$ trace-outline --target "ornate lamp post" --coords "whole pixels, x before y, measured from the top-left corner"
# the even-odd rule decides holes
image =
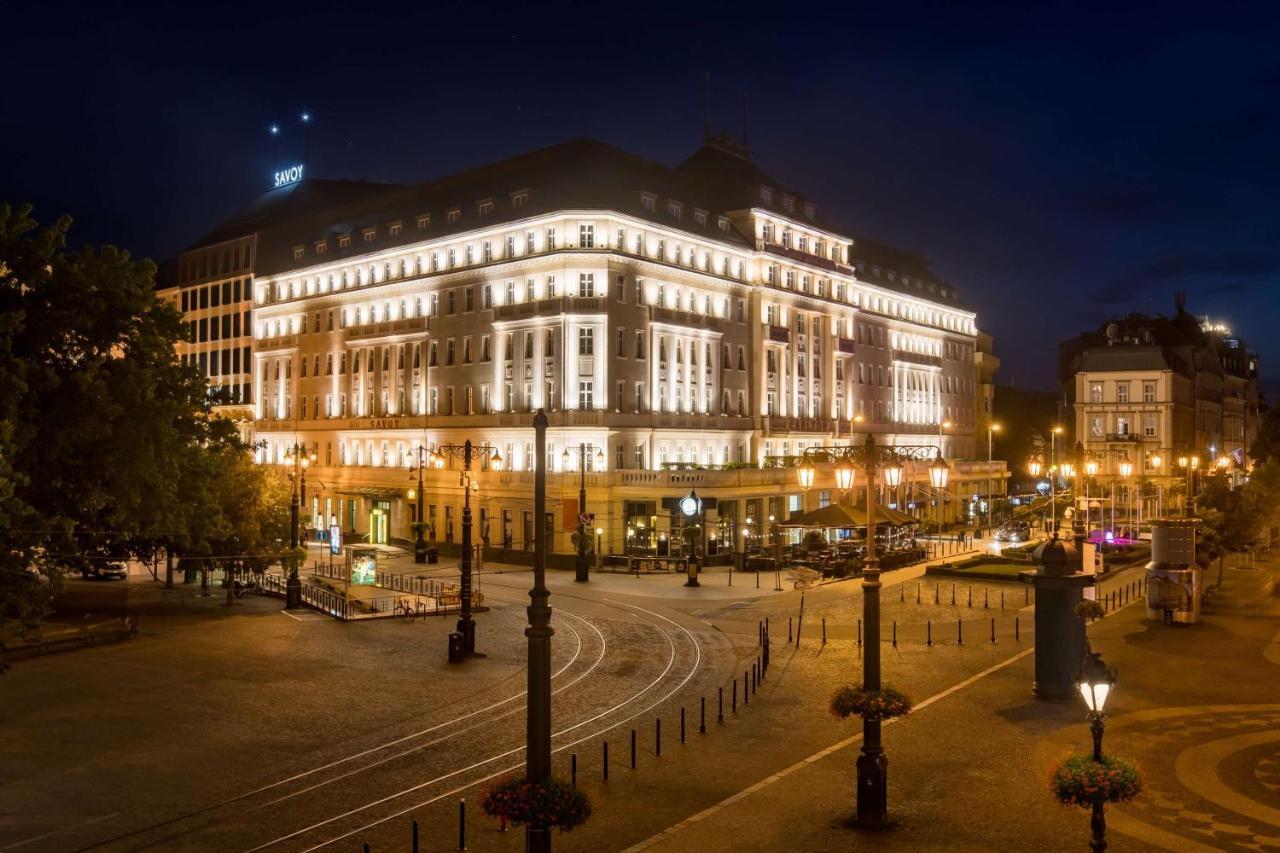
[[[417,472],[416,477],[416,489],[411,490],[410,499],[415,500],[415,549],[414,554],[416,563],[426,563],[426,556],[425,527],[423,509],[424,492],[423,485],[424,467],[442,467],[443,459],[436,453],[430,450],[424,445],[419,445],[416,449],[416,453],[410,452],[405,455],[411,458],[416,455]],[[415,476],[411,474],[409,479],[413,480]]]
[[[575,581],[583,583],[588,581],[589,569],[587,554],[589,542],[589,533],[587,523],[585,478],[587,457],[587,444],[582,442],[579,446],[580,487],[579,496],[575,572]],[[603,468],[605,460],[602,450],[597,449],[593,460],[596,468]],[[562,470],[567,470],[571,459],[568,447],[561,454]]]
[[[463,655],[475,657],[475,623],[472,617],[472,526],[471,493],[473,488],[471,466],[472,458],[489,459],[493,468],[500,469],[502,458],[496,447],[485,445],[475,447],[468,438],[463,445],[444,445],[437,451],[442,465],[445,454],[462,459],[463,467],[459,480],[464,496],[460,568],[461,572],[460,595],[462,612],[456,630],[463,635]],[[543,524],[540,515],[537,523]]]
[[[532,419],[535,432],[535,487],[534,576],[527,616],[528,659],[526,749],[526,781],[537,784],[546,783],[551,777],[551,641],[554,631],[550,624],[549,592],[545,584],[546,553],[545,528],[546,484],[546,433],[549,419],[540,408]],[[550,828],[526,826],[526,850],[532,853],[548,853],[551,849]]]
[[[837,487],[852,491],[855,478],[855,465],[860,464],[864,471],[866,491],[866,556],[863,567],[863,618],[865,635],[863,646],[863,690],[878,692],[881,688],[880,629],[880,571],[875,542],[876,514],[875,488],[879,471],[885,485],[895,489],[900,482],[904,462],[916,459],[935,458],[929,469],[931,487],[938,490],[945,489],[949,476],[949,469],[939,448],[931,446],[878,446],[874,433],[868,432],[861,447],[811,448],[807,454],[836,460],[835,472]],[[862,749],[857,762],[857,824],[867,828],[883,828],[887,822],[887,760],[881,738],[881,720],[864,717]],[[808,456],[797,472],[801,485],[807,488],[813,481],[813,456]]]
[[[290,516],[290,550],[299,549],[300,506],[305,499],[305,470],[315,457],[302,444],[295,442],[286,452],[286,458],[290,459],[293,465]],[[299,559],[295,556],[290,556],[289,576],[286,583],[286,609],[294,609],[301,607],[302,587],[298,569]]]
[[[1102,661],[1100,653],[1092,652],[1085,657],[1077,681],[1077,687],[1090,715],[1093,744],[1093,761],[1101,763],[1103,759],[1102,748],[1104,708],[1116,682],[1115,672]],[[1099,799],[1094,802],[1092,808],[1091,827],[1092,831],[1091,850],[1095,853],[1100,853],[1108,847],[1105,838],[1105,819],[1103,802]]]
[[[1125,485],[1125,489],[1128,494],[1129,499],[1127,502],[1126,513],[1129,517],[1129,521],[1132,526],[1136,526],[1133,509],[1136,507],[1136,500],[1134,500],[1134,493],[1130,484],[1130,478],[1133,473],[1133,466],[1126,453],[1122,458],[1118,466],[1118,472]],[[1113,519],[1114,517],[1114,498],[1113,496]]]
[[[1084,462],[1084,475],[1086,517],[1085,515],[1086,535],[1088,535],[1091,531],[1090,513],[1091,509],[1090,486],[1099,469],[1099,465],[1097,461],[1091,458]]]
[[[1186,471],[1187,483],[1187,495],[1184,504],[1184,516],[1195,515],[1194,473],[1200,462],[1198,455],[1183,455],[1178,458],[1177,463]]]

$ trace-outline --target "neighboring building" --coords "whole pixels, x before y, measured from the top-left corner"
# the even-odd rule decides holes
[[[1143,495],[1145,516],[1165,510],[1163,496],[1170,487],[1180,495],[1187,476],[1178,459],[1198,457],[1202,473],[1220,457],[1229,457],[1234,470],[1248,470],[1250,445],[1256,433],[1258,419],[1257,360],[1238,339],[1233,338],[1221,327],[1203,323],[1184,311],[1184,296],[1178,293],[1174,318],[1131,314],[1060,345],[1060,377],[1066,402],[1074,412],[1074,435],[1102,466],[1101,477],[1114,477],[1121,459],[1129,458],[1136,474],[1157,487]]]
[[[728,139],[710,142],[674,169],[589,140],[578,140],[341,206],[313,204],[305,217],[278,217],[254,230],[251,392],[259,461],[282,465],[295,442],[315,453],[307,511],[314,525],[333,523],[377,541],[409,537],[420,450],[471,441],[495,446],[504,461],[501,471],[477,464],[476,541],[518,549],[533,547],[533,410],[549,412],[550,546],[567,553],[576,519],[579,460],[584,448],[588,502],[607,551],[657,547],[674,532],[672,503],[695,488],[708,504],[708,538],[734,548],[774,517],[838,498],[827,471],[804,496],[788,463],[809,447],[850,442],[850,426],[891,443],[939,446],[954,466],[946,493],[931,493],[923,464],[908,469],[898,499],[919,514],[950,520],[964,517],[990,478],[1002,490],[1004,466],[975,460],[979,388],[976,315],[914,255],[840,234],[819,218],[813,203],[766,176]],[[463,499],[455,459],[451,471],[427,470],[423,490],[424,518],[436,540],[458,543]]]
[[[158,293],[183,313],[187,327],[186,341],[178,346],[178,355],[208,379],[210,390],[220,402],[215,411],[242,424],[242,431],[247,440],[253,419],[252,292],[259,231],[265,227],[305,218],[320,208],[331,212],[351,203],[395,190],[393,185],[360,182],[307,180],[274,188],[209,232],[176,258],[163,264]]]

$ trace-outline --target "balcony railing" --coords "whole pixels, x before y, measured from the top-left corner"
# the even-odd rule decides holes
[[[654,322],[663,322],[675,325],[713,329],[721,322],[718,318],[679,309],[675,309],[658,306],[650,306],[650,320]]]
[[[926,366],[937,367],[942,367],[942,357],[929,355],[900,350],[893,350],[892,355],[893,360]]]
[[[346,327],[345,336],[347,340],[362,340],[421,332],[425,331],[427,327],[427,317],[418,317]]]
[[[494,319],[500,321],[521,319],[538,316],[558,315],[564,313],[575,313],[584,314],[605,312],[605,301],[602,297],[561,296],[528,302],[500,305],[494,307]]]
[[[841,264],[819,255],[785,247],[779,244],[761,241],[758,245],[764,251],[776,255],[845,275],[851,276],[854,272],[852,268]]]

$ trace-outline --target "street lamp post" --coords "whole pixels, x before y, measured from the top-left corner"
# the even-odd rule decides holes
[[[1056,436],[1062,433],[1063,427],[1054,425],[1051,429],[1051,450],[1049,474],[1050,474],[1051,496],[1051,509],[1050,513],[1051,525],[1051,529],[1057,531],[1056,502],[1056,484],[1057,474],[1056,451]]]
[[[1086,509],[1085,524],[1086,536],[1091,535],[1091,522],[1090,518],[1091,508],[1091,503],[1090,490],[1091,484],[1099,469],[1097,461],[1093,459],[1088,459],[1084,464],[1085,505]],[[1105,526],[1105,514],[1101,523]]]
[[[416,448],[417,480],[416,490],[413,496],[415,500],[415,546],[414,555],[415,563],[426,563],[426,545],[425,538],[423,481],[424,469],[428,464],[434,464],[437,456],[423,444]]]
[[[305,471],[313,457],[302,444],[295,442],[286,452],[286,457],[291,459],[293,465],[290,513],[290,549],[295,553],[290,556],[289,574],[286,584],[286,609],[296,609],[302,606],[302,586],[300,578],[296,551],[299,547],[300,508],[305,492]]]
[[[527,615],[529,624],[525,631],[528,642],[528,657],[526,755],[526,781],[533,784],[545,784],[551,777],[551,641],[554,631],[550,624],[549,591],[545,584],[546,553],[545,528],[546,484],[546,433],[549,419],[540,408],[532,419],[535,432],[535,485],[534,578]],[[549,827],[528,825],[526,829],[526,850],[532,853],[548,853],[551,849],[551,835]]]
[[[1091,652],[1084,659],[1077,681],[1077,687],[1088,710],[1091,722],[1090,728],[1093,740],[1093,761],[1103,763],[1102,742],[1104,730],[1104,708],[1116,682],[1115,674],[1102,660],[1100,653]],[[1106,830],[1103,800],[1097,799],[1092,804],[1091,829],[1092,833],[1091,846],[1092,853],[1102,853],[1107,847],[1105,836]]]
[[[585,476],[588,444],[580,443],[579,451],[580,482],[576,547],[575,582],[586,583],[589,579],[589,568],[587,554],[589,539],[589,533],[587,525]],[[562,453],[562,469],[568,468],[571,457],[567,447]],[[597,449],[594,459],[596,467],[602,467],[604,463],[604,453]]]
[[[462,514],[462,533],[460,567],[460,586],[461,616],[457,624],[457,630],[463,636],[463,653],[467,656],[476,656],[475,643],[475,622],[472,616],[472,516],[471,503],[472,479],[471,464],[472,458],[489,459],[495,468],[500,468],[503,460],[496,447],[485,445],[475,447],[468,438],[463,445],[443,445],[438,452],[442,458],[445,453],[462,459],[463,467],[460,477],[460,484],[463,489],[464,502]],[[541,516],[537,521],[541,526]]]
[[[799,484],[806,489],[813,483],[813,468],[810,458],[834,459],[836,484],[848,492],[853,488],[855,463],[860,463],[864,471],[866,491],[866,526],[862,589],[864,634],[863,651],[863,690],[870,692],[881,690],[880,626],[880,570],[875,541],[876,515],[875,491],[877,472],[882,471],[884,484],[894,489],[900,481],[904,462],[917,458],[935,457],[929,469],[932,488],[943,490],[947,484],[949,469],[938,446],[878,446],[874,433],[868,432],[861,447],[810,448],[805,464],[798,469]],[[887,823],[887,760],[881,737],[881,719],[864,717],[862,748],[857,760],[856,823],[865,828],[883,828]]]
[[[988,427],[988,433],[987,500],[988,504],[987,521],[988,528],[992,527],[993,509],[992,476],[993,446],[993,434],[1001,430],[1001,426],[999,423],[991,422]]]

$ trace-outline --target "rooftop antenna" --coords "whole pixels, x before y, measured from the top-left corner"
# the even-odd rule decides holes
[[[748,96],[745,90],[742,94],[742,146],[745,157],[749,158],[748,127]]]
[[[712,132],[711,128],[710,105],[711,97],[710,93],[711,77],[709,72],[705,72],[703,98],[703,128],[704,142],[710,141]]]

